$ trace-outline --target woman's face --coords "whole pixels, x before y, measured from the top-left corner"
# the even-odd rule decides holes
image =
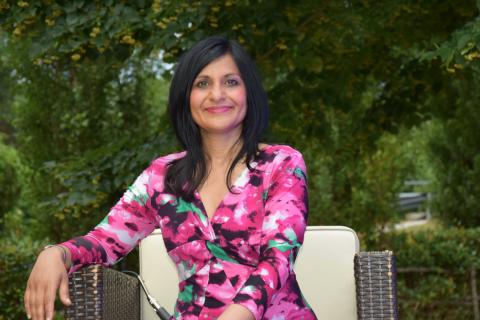
[[[194,81],[190,96],[190,108],[193,119],[197,125],[201,128],[202,134],[210,133],[240,136],[242,124],[246,114],[247,104],[246,89],[237,66],[235,62],[230,54],[226,54],[213,61],[200,71],[198,75]]]

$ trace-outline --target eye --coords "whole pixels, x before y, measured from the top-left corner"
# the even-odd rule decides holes
[[[225,82],[226,85],[229,86],[235,86],[239,84],[239,81],[235,79],[227,79]]]
[[[208,81],[204,80],[202,80],[198,81],[195,85],[196,87],[201,88],[206,88],[208,85]]]

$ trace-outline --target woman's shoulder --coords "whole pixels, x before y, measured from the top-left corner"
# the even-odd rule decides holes
[[[304,177],[306,176],[306,166],[301,152],[291,146],[282,144],[271,144],[262,149],[263,155],[261,158],[260,164],[265,173],[271,176],[270,181],[274,181],[282,177],[289,176],[292,174],[298,175]]]
[[[184,151],[180,151],[182,152],[176,152],[161,156],[153,160],[148,168],[152,171],[159,172],[164,172],[169,163],[180,158],[184,157],[186,152]]]
[[[176,152],[161,156],[152,161],[152,163],[167,164],[177,159],[184,157],[186,153],[186,151],[179,151],[181,152]]]
[[[305,171],[305,163],[302,155],[300,151],[291,146],[283,144],[270,144],[260,148],[261,152],[258,158],[258,165],[257,169],[264,170],[267,172],[282,172],[286,168],[299,168]]]
[[[279,160],[289,160],[293,158],[298,158],[302,159],[303,157],[302,153],[298,150],[291,146],[283,144],[268,144],[263,146],[263,148],[261,148],[262,152],[263,152],[270,155]]]

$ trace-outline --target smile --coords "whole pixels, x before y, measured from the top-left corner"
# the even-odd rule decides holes
[[[224,113],[229,111],[234,108],[231,106],[214,106],[206,108],[205,109],[206,111],[210,113]]]

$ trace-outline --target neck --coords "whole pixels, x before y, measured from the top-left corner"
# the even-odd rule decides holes
[[[239,141],[240,137],[240,133],[236,133],[228,134],[221,133],[221,134],[210,133],[206,133],[202,134],[202,140],[204,152],[206,153],[208,161],[209,161],[213,164],[230,164],[239,149],[242,145],[242,141]]]

